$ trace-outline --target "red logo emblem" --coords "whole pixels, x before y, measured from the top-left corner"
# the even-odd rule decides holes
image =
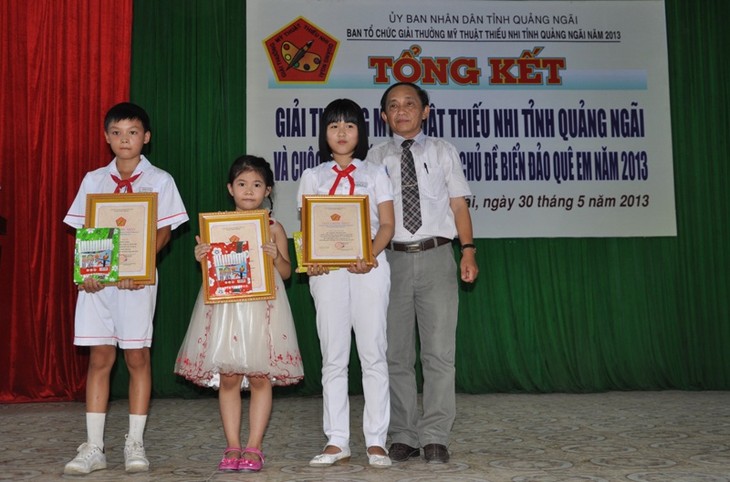
[[[263,42],[274,74],[278,82],[319,83],[325,83],[335,57],[339,42],[314,24],[301,17],[291,23],[272,35]]]

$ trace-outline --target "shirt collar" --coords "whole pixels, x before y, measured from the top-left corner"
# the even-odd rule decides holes
[[[351,162],[351,164],[355,166],[356,169],[361,167],[363,163],[363,161],[357,158],[353,158]],[[327,165],[330,169],[334,166],[338,166],[336,162],[333,160],[329,160]]]
[[[133,171],[132,175],[135,175],[148,169],[151,164],[149,160],[143,155],[140,156],[140,161]],[[121,178],[121,175],[117,167],[116,160],[116,156],[108,166],[111,173]]]
[[[418,133],[414,138],[413,136],[414,143],[420,146],[424,146],[426,141],[427,137],[420,129]],[[402,142],[407,139],[397,134],[393,133],[393,141],[399,149],[402,143]]]

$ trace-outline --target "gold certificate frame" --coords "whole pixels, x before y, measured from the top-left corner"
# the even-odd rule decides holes
[[[119,273],[119,280],[126,279],[132,279],[138,284],[147,285],[156,284],[156,245],[157,223],[157,193],[99,194],[87,194],[87,200],[85,226],[92,228],[120,228]]]
[[[303,247],[302,262],[303,266],[318,265],[338,267],[348,266],[361,258],[369,265],[374,264],[370,226],[370,217],[369,200],[367,195],[304,195],[302,198],[301,225]]]
[[[269,216],[267,209],[246,211],[205,213],[199,213],[199,222],[201,233],[201,238],[204,243],[248,243],[251,284],[251,289],[243,293],[210,293],[208,289],[204,289],[204,299],[206,304],[217,303],[274,299],[276,297],[273,267],[273,263],[270,257],[263,252],[263,243],[270,241]],[[211,267],[205,257],[203,263],[203,278],[204,288],[208,286]]]

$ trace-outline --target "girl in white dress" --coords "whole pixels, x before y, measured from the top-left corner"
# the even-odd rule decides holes
[[[270,225],[271,240],[262,246],[264,252],[274,263],[276,298],[272,300],[247,301],[212,304],[204,304],[202,286],[195,304],[189,326],[176,360],[174,372],[199,385],[219,389],[219,405],[227,446],[218,468],[223,471],[260,471],[264,463],[264,456],[261,451],[263,438],[272,408],[272,385],[288,385],[298,383],[303,377],[302,362],[291,311],[282,279],[287,279],[291,274],[287,237],[282,225],[271,218]],[[274,183],[273,173],[266,160],[253,156],[241,156],[230,167],[228,189],[238,211],[261,209],[265,198],[270,196]],[[249,412],[249,437],[244,449],[241,443],[241,388],[248,388],[251,392]],[[210,249],[210,244],[201,242],[200,236],[196,236],[195,259],[201,263]]]

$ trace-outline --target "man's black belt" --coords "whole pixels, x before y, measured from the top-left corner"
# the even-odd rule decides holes
[[[417,242],[407,243],[392,242],[388,245],[388,249],[404,252],[413,253],[419,252],[431,249],[451,242],[453,240],[443,237],[432,237]]]

